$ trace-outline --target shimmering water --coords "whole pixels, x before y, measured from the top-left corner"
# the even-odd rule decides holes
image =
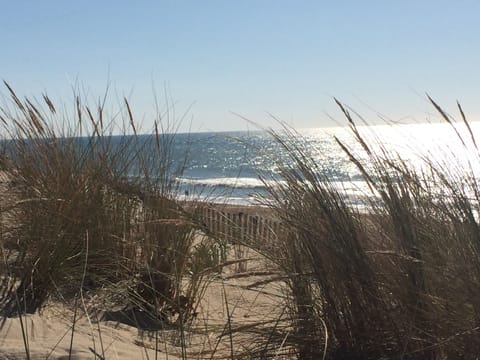
[[[234,133],[197,133],[176,135],[173,148],[173,158],[177,161],[186,157],[185,169],[178,179],[180,196],[200,196],[214,201],[247,204],[255,200],[255,194],[266,194],[264,184],[259,178],[259,173],[269,178],[275,178],[279,171],[277,159],[287,165],[290,161],[281,147],[269,134],[261,132],[236,132]],[[455,130],[448,124],[413,124],[409,125],[360,127],[360,131],[373,147],[378,149],[375,144],[382,143],[387,150],[398,153],[400,157],[420,169],[422,165],[421,156],[425,155],[438,161],[455,166],[473,166],[478,174],[479,161],[469,133],[463,124],[458,124],[457,130],[461,135],[465,144],[460,141]],[[297,144],[314,159],[319,171],[351,197],[353,202],[361,202],[363,197],[371,195],[360,172],[336,143],[335,136],[348,146],[358,155],[364,153],[349,128],[303,129],[297,136]],[[480,123],[471,123],[472,131],[480,135]]]

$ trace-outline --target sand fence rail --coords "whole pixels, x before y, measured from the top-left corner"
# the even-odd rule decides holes
[[[249,206],[229,205],[207,203],[197,208],[196,213],[197,219],[201,222],[207,234],[218,237],[232,244],[258,245],[264,247],[268,247],[273,246],[282,230],[282,225],[279,219],[276,218],[270,209],[259,206]]]

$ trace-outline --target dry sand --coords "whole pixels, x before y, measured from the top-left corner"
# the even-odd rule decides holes
[[[226,267],[219,278],[213,280],[198,308],[198,314],[191,330],[186,332],[185,346],[186,355],[192,359],[211,358],[211,354],[215,352],[215,358],[230,357],[230,336],[221,334],[229,328],[258,329],[263,323],[277,320],[282,311],[283,286],[281,282],[261,284],[265,280],[276,275],[265,266],[266,260],[251,252],[244,252],[250,259],[247,263],[247,273],[238,273],[233,265]],[[72,348],[72,359],[173,359],[182,358],[181,340],[178,329],[166,329],[158,332],[155,339],[155,333],[143,332],[134,327],[110,321],[96,322],[94,318],[83,314],[77,316]],[[71,339],[74,312],[59,304],[50,304],[39,313],[18,318],[7,318],[0,332],[0,359],[26,359],[25,345],[23,341],[21,320],[28,338],[28,349],[32,359],[68,359]],[[253,330],[249,336],[248,332],[238,332],[234,337],[236,351],[242,351],[244,345],[250,345],[257,339]],[[248,288],[257,282],[257,287]],[[267,273],[262,276],[256,274]]]
[[[72,341],[72,326],[75,315],[72,309],[57,303],[50,303],[37,314],[13,318],[0,318],[4,325],[0,327],[0,359],[25,359],[28,350],[31,359],[68,359],[71,354],[71,359],[179,359],[186,356],[191,359],[210,359],[214,353],[214,358],[230,358],[230,337],[226,334],[228,329],[260,329],[265,323],[276,321],[284,309],[283,300],[284,286],[283,282],[263,282],[276,276],[266,259],[247,248],[237,245],[232,247],[229,256],[229,260],[250,259],[241,266],[237,264],[226,266],[218,277],[212,281],[198,307],[198,314],[192,327],[186,331],[185,347],[179,346],[182,342],[178,328],[171,328],[152,333],[141,331],[134,327],[111,321],[97,321],[93,315],[89,317],[81,310],[77,312]],[[258,337],[254,331],[241,331],[234,335],[235,351],[244,351],[244,345],[252,345]],[[9,179],[0,171],[0,194],[12,194],[13,198],[0,198],[0,206],[5,210],[5,205],[14,203],[14,194],[9,186]],[[264,215],[265,209],[232,206],[226,210],[232,213],[244,212],[257,215]],[[5,231],[11,223],[8,212],[2,212],[2,225]],[[26,334],[26,345],[22,334]],[[257,285],[251,288],[252,283]]]

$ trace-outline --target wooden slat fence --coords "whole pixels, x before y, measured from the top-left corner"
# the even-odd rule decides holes
[[[206,203],[199,206],[189,208],[190,203],[184,208],[187,212],[193,210],[197,221],[201,224],[206,235],[214,237],[233,245],[235,259],[244,259],[248,257],[248,248],[271,251],[276,251],[278,245],[277,238],[286,232],[280,222],[266,209],[254,207],[232,206],[225,206]],[[178,228],[174,218],[171,223],[165,219],[157,222],[148,223],[140,222],[133,231],[137,235],[136,240],[123,244],[123,258],[131,260],[132,267],[146,263],[157,263],[155,258],[162,255],[162,243],[157,240],[157,234],[161,240],[166,236],[174,236]],[[246,271],[246,263],[238,263],[238,272]]]
[[[237,243],[246,244],[254,244],[267,246],[272,246],[279,235],[282,227],[280,221],[276,219],[269,213],[267,209],[259,209],[255,207],[245,207],[208,205],[199,209],[197,215],[208,233],[211,235],[220,237],[224,240],[233,244]]]

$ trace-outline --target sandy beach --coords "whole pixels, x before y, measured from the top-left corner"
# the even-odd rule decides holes
[[[226,269],[222,274],[223,280],[219,278],[210,284],[204,297],[198,307],[198,314],[191,328],[186,331],[185,347],[181,347],[179,329],[172,328],[161,330],[157,333],[139,330],[135,327],[113,321],[97,321],[92,313],[89,318],[80,308],[77,315],[72,343],[72,326],[75,314],[72,310],[61,304],[48,304],[40,313],[20,317],[2,319],[4,323],[0,331],[0,359],[24,359],[26,355],[22,326],[27,337],[27,344],[31,359],[68,359],[71,352],[72,359],[173,359],[182,358],[182,351],[186,351],[188,358],[198,359],[209,358],[214,354],[214,358],[229,357],[229,336],[221,334],[229,327],[238,328],[257,327],[278,319],[282,310],[283,288],[277,283],[248,288],[252,285],[269,277],[251,275],[251,273],[239,274],[232,270]],[[256,341],[253,330],[250,340],[245,331],[241,336],[234,335],[236,343]],[[257,259],[257,267],[249,267],[249,273],[262,270]]]
[[[205,293],[195,309],[196,315],[189,327],[182,332],[179,326],[169,324],[157,331],[142,330],[132,324],[108,319],[109,309],[103,305],[98,308],[94,305],[98,298],[94,293],[77,299],[77,312],[73,301],[62,303],[57,300],[48,302],[38,313],[19,316],[1,318],[3,324],[0,330],[0,359],[25,359],[27,351],[31,359],[169,359],[191,358],[195,359],[227,357],[242,350],[238,344],[251,344],[257,340],[255,333],[264,326],[279,320],[285,310],[284,298],[285,286],[282,281],[269,281],[278,277],[279,273],[267,259],[248,247],[239,244],[230,246],[226,262],[219,274],[209,280]],[[243,239],[262,235],[259,225],[254,229],[250,225],[252,219],[265,218],[270,210],[260,207],[251,207],[230,205],[226,206],[205,204],[211,219],[204,219],[215,232],[215,236],[232,235],[227,227],[245,225]],[[8,193],[8,178],[3,174],[2,190]],[[234,333],[235,349],[231,350],[230,333]],[[198,233],[198,243],[206,235]]]

